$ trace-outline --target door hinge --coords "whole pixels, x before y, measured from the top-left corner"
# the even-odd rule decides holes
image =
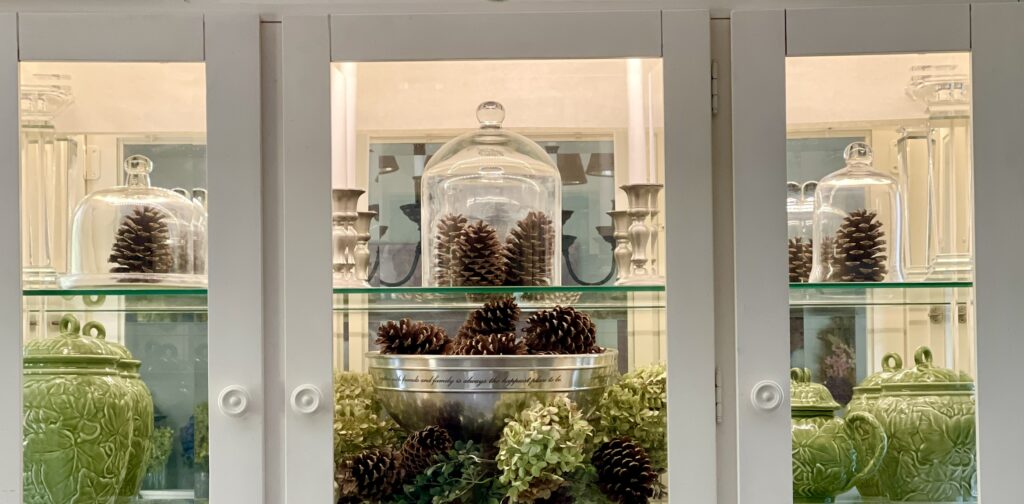
[[[721,371],[716,367],[715,370],[715,404],[716,424],[721,424],[724,419],[724,409],[722,397],[723,397],[721,378]]]
[[[717,115],[719,108],[719,65],[717,60],[712,59],[711,64],[711,111],[712,115]]]

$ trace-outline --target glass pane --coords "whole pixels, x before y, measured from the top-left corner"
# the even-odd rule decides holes
[[[976,501],[975,358],[970,130],[970,55],[963,53],[809,57],[787,58],[788,196],[792,389],[794,496],[798,502],[926,501],[936,503]]]
[[[21,62],[20,67],[21,101],[22,239],[24,275],[24,461],[26,502],[207,502],[209,481],[209,449],[206,275],[206,239],[205,66],[200,63]]]
[[[630,489],[664,501],[667,464],[664,357],[666,346],[661,183],[663,176],[661,64],[659,60],[593,60],[340,63],[332,64],[335,418],[335,474],[340,499],[421,502],[433,495],[462,495],[465,503],[556,498],[595,503],[600,492],[626,492],[611,476],[621,460],[611,461],[608,450],[626,448],[637,475]],[[554,440],[546,463],[535,453],[547,440]]]

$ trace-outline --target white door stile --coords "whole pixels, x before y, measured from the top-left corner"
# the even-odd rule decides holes
[[[0,315],[4,337],[0,346],[0,453],[4,454],[0,459],[0,503],[18,503],[22,501],[22,347],[22,316],[20,218],[19,108],[17,18],[16,14],[0,14],[0,168],[0,212],[7,217],[0,219],[0,234],[8,238],[0,242]]]
[[[668,383],[669,495],[674,501],[698,504],[713,504],[717,502],[715,451],[714,347],[715,343],[711,142],[711,80],[710,17],[707,11],[664,11],[662,20],[665,136],[665,205],[666,279],[667,326],[669,331],[667,357]]]
[[[217,407],[210,407],[210,459],[211,463],[210,500],[214,502],[243,502],[257,504],[264,502],[262,484],[264,472],[263,326],[261,156],[261,111],[259,18],[254,15],[207,15],[205,21],[206,28],[207,162],[207,184],[212,197],[209,203],[209,268],[208,321],[209,375],[208,392],[211,405],[218,402],[223,391],[239,386],[249,398],[246,412],[236,416],[227,415]],[[225,392],[224,400],[229,400],[231,392]]]
[[[732,20],[733,233],[734,251],[736,400],[735,404],[737,443],[738,504],[790,504],[792,499],[791,451],[788,370],[788,296],[784,194],[786,178],[785,127],[785,76],[786,34],[785,15],[782,10],[734,12]],[[772,411],[756,408],[751,394],[759,384],[767,395],[773,383],[782,389],[781,400]]]
[[[204,18],[199,13],[129,14],[107,13],[103,14],[21,13],[19,17],[19,46],[21,61],[159,61],[163,62],[204,61]]]
[[[1022,356],[1024,352],[1020,316],[1024,300],[1024,264],[1019,257],[1024,245],[1020,231],[1024,210],[1024,159],[1021,155],[1020,132],[1024,130],[1024,103],[1020,98],[1020,84],[1024,79],[1024,4],[972,5],[972,75],[975,226],[977,370],[979,466],[979,498],[983,504],[1019,502],[1022,471],[1020,455],[1024,450],[1024,432],[1020,420],[1024,411],[1018,398]]]
[[[309,414],[298,413],[286,405],[284,462],[285,480],[284,502],[317,504],[330,502],[333,495],[333,430],[332,351],[331,200],[330,103],[329,84],[330,36],[327,16],[284,17],[282,28],[282,90],[283,168],[282,185],[283,283],[282,290],[285,381],[285,397],[272,398],[287,404],[292,393],[302,386],[313,385],[321,394],[319,410]]]

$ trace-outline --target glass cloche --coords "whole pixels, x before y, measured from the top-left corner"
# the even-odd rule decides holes
[[[813,265],[810,282],[868,282],[903,281],[901,237],[903,213],[902,193],[897,179],[874,169],[871,147],[862,142],[853,142],[844,151],[845,167],[828,175],[820,181],[815,192],[813,224]]]
[[[200,287],[206,285],[206,275],[196,273],[196,265],[205,266],[206,249],[205,226],[195,225],[206,220],[205,210],[188,198],[169,190],[150,186],[150,174],[153,169],[153,162],[145,156],[134,155],[124,161],[125,185],[98,190],[86,196],[77,207],[73,215],[71,235],[71,259],[68,274],[61,278],[63,288],[112,286],[127,287],[161,286],[166,287]]]
[[[426,165],[422,180],[422,240],[427,259],[423,263],[424,286],[489,286],[512,285],[538,286],[558,284],[561,278],[560,267],[556,253],[561,250],[561,179],[559,171],[543,148],[521,135],[501,128],[506,112],[499,102],[485,102],[476,109],[481,128],[461,135],[442,146]]]

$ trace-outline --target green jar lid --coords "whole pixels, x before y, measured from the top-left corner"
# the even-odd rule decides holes
[[[946,391],[961,391],[974,389],[973,379],[965,373],[950,369],[934,366],[932,351],[926,345],[917,349],[915,353],[915,367],[901,371],[895,375],[887,382],[882,384],[882,392],[891,393],[905,391],[929,391],[939,393]]]
[[[109,362],[116,362],[121,358],[106,342],[99,338],[80,334],[81,327],[77,318],[70,314],[63,316],[60,322],[60,332],[58,336],[32,340],[25,345],[23,355],[26,361],[41,362],[48,360],[64,360],[85,357],[98,363]]]
[[[791,409],[795,412],[829,412],[837,410],[841,407],[834,399],[832,395],[824,385],[811,382],[811,374],[808,368],[791,368]]]
[[[893,379],[893,377],[901,371],[903,367],[903,361],[901,355],[894,353],[886,353],[883,357],[881,362],[882,370],[872,374],[865,378],[858,386],[854,388],[854,393],[861,392],[877,392],[881,390],[881,385]]]
[[[82,326],[82,334],[85,336],[90,336],[97,339],[107,346],[112,354],[117,356],[122,362],[134,360],[134,358],[130,351],[123,345],[115,341],[106,340],[106,333],[105,328],[101,322],[91,321]]]

